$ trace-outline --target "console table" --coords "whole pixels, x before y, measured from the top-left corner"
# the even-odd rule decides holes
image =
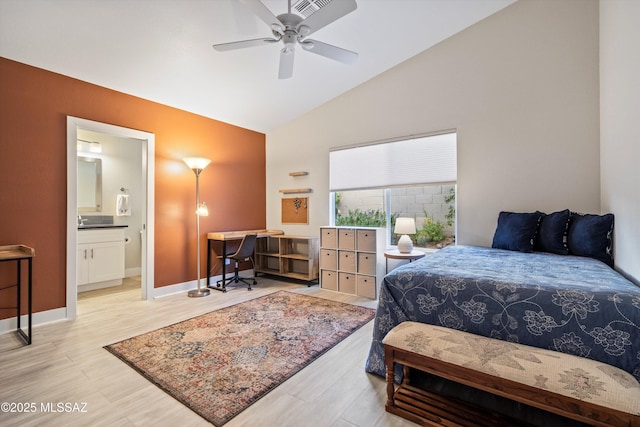
[[[0,307],[7,309],[15,308],[17,312],[17,331],[29,346],[32,341],[32,259],[35,255],[35,249],[24,245],[11,245],[7,246],[0,246],[0,262],[16,261],[17,265],[17,283],[2,287],[1,290],[17,287],[17,305],[14,307]],[[26,334],[21,326],[21,314],[22,274],[21,267],[24,260],[26,260],[28,265],[28,286],[27,290],[28,306],[28,331]]]
[[[206,285],[208,288],[222,291],[226,291],[225,286],[210,286],[211,266],[212,241],[222,241],[222,276],[221,283],[225,284],[227,251],[226,246],[226,242],[232,240],[242,240],[246,234],[256,234],[258,238],[284,234],[283,230],[274,230],[260,229],[258,230],[224,231],[212,232],[207,234],[207,272]]]

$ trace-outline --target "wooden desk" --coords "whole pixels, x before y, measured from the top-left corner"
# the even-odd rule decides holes
[[[256,234],[258,238],[276,235],[281,235],[285,233],[281,230],[277,230],[259,229],[257,230],[223,231],[213,232],[207,233],[207,271],[206,286],[209,288],[221,291],[226,292],[225,280],[226,274],[226,261],[227,257],[226,242],[232,240],[242,240],[246,234]],[[210,286],[211,268],[212,241],[222,241],[222,277],[221,281],[222,285],[217,284],[214,286]]]
[[[24,245],[11,245],[9,246],[0,246],[0,262],[13,261],[17,261],[17,280],[16,284],[11,285],[0,288],[0,290],[8,289],[13,287],[17,287],[17,317],[17,330],[19,334],[29,346],[32,341],[32,260],[35,255],[34,249]],[[21,270],[22,260],[28,260],[28,331],[26,334],[21,327]],[[0,307],[3,308],[15,308],[13,307]]]

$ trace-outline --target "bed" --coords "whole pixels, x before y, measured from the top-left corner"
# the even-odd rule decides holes
[[[480,335],[576,355],[600,361],[627,371],[640,382],[640,289],[602,261],[582,256],[565,255],[543,252],[526,253],[521,251],[469,246],[449,246],[418,261],[394,269],[383,279],[374,326],[373,339],[366,365],[367,372],[385,376],[385,365],[382,340],[393,327],[405,321],[412,321],[443,326]],[[400,377],[402,371],[397,371],[395,376]]]

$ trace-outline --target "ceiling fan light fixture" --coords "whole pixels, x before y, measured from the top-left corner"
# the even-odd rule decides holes
[[[307,26],[305,25],[300,25],[298,28],[298,33],[300,38],[301,38],[305,37],[311,33],[311,29]]]

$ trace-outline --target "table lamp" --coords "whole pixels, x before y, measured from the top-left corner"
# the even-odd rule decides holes
[[[394,233],[402,235],[399,240],[397,245],[399,253],[410,253],[413,249],[413,245],[411,240],[408,234],[415,234],[416,232],[415,220],[412,218],[397,218],[395,225]]]

